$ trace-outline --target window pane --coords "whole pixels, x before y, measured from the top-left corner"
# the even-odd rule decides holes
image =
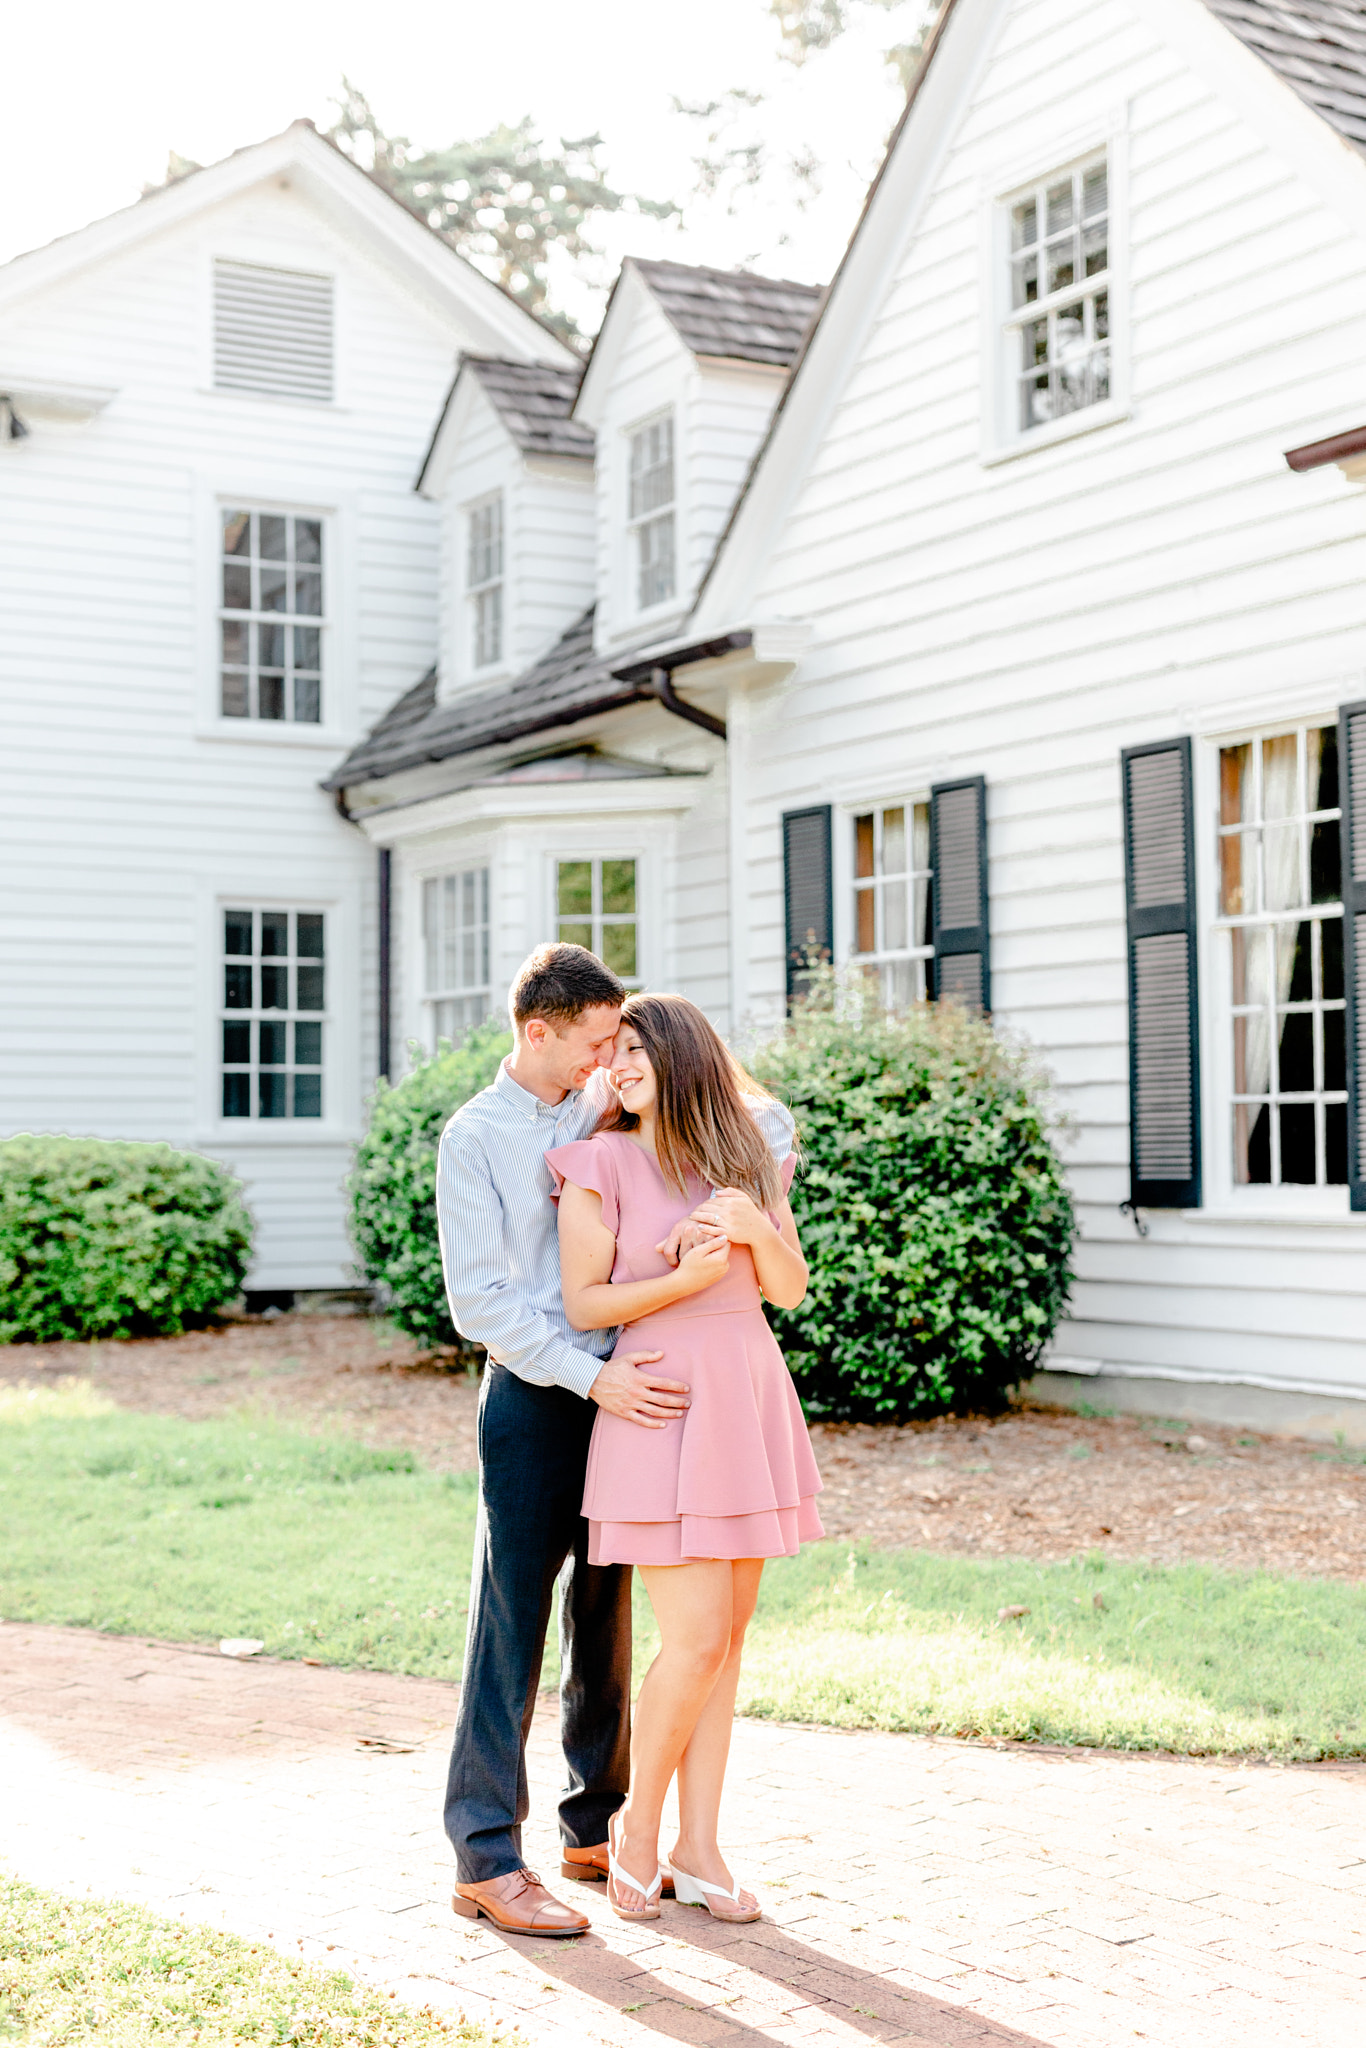
[[[563,861],[558,864],[558,909],[561,916],[590,913],[592,909],[592,864],[588,861]]]
[[[247,622],[240,620],[223,620],[221,627],[221,658],[224,665],[230,667],[245,667],[249,661],[249,628]]]
[[[1265,820],[1293,817],[1298,811],[1298,749],[1296,736],[1292,733],[1267,739],[1262,742],[1262,768],[1263,776],[1262,815]]]
[[[287,1113],[288,1075],[282,1072],[262,1072],[258,1078],[258,1093],[259,1115],[263,1118],[283,1118]]]
[[[636,891],[635,860],[603,860],[601,874],[601,907],[604,913],[633,913],[636,909]]]
[[[913,864],[919,870],[928,870],[930,863],[930,829],[928,804],[918,804],[914,807],[913,826]]]
[[[288,1010],[288,968],[282,965],[263,965],[260,971],[260,982],[261,990],[260,1007],[264,1010]]]
[[[316,1066],[321,1064],[321,1023],[297,1023],[294,1027],[294,1059],[297,1066]]]
[[[229,964],[225,968],[225,983],[224,1006],[229,1009],[250,1009],[252,1005],[252,968],[248,965]]]
[[[1094,277],[1108,268],[1108,234],[1105,222],[1099,222],[1084,228],[1082,239],[1083,262],[1082,267],[1084,277]]]
[[[321,521],[296,518],[294,523],[295,531],[294,560],[300,564],[316,564],[321,562]]]
[[[248,564],[225,563],[223,575],[223,604],[226,609],[246,611],[251,609],[251,571]]]
[[[293,685],[294,722],[320,724],[320,684],[317,678],[295,677]]]
[[[283,516],[263,513],[258,515],[259,552],[261,559],[274,563],[281,563],[287,560],[287,520]]]
[[[1340,824],[1338,820],[1318,822],[1311,829],[1310,860],[1310,900],[1316,904],[1342,901]]]
[[[425,971],[425,987],[430,993],[441,986],[438,974],[438,955],[439,881],[433,877],[424,881],[422,896],[423,908],[422,919]]]
[[[225,912],[225,954],[240,956],[250,956],[253,952],[253,920],[251,911],[230,909]]]
[[[891,875],[904,873],[907,862],[907,856],[904,808],[899,807],[883,810],[883,852],[882,873]]]
[[[321,960],[324,956],[324,916],[320,913],[309,913],[299,912],[297,916],[297,935],[296,952],[300,958]]]
[[[259,1027],[260,1049],[259,1061],[263,1067],[285,1066],[287,1062],[287,1042],[288,1026],[283,1023],[262,1022]]]
[[[223,1026],[223,1061],[225,1065],[246,1065],[250,1063],[251,1051],[251,1025],[245,1022],[225,1022]]]
[[[1251,813],[1251,746],[1246,744],[1220,750],[1220,824],[1227,826],[1253,821]]]
[[[1102,162],[1089,167],[1083,174],[1083,217],[1089,220],[1106,211],[1108,206],[1108,162]]]
[[[1072,224],[1074,215],[1073,179],[1069,176],[1047,188],[1047,232],[1052,235]]]
[[[1279,1089],[1282,1094],[1309,1094],[1314,1092],[1313,1019],[1311,1012],[1282,1013],[1279,1018],[1280,1034],[1279,1059]]]
[[[636,927],[634,922],[603,926],[601,957],[609,968],[623,978],[633,977],[637,974],[636,956]]]
[[[875,902],[873,888],[868,888],[856,892],[856,919],[857,925],[856,950],[861,953],[872,953],[875,949]]]
[[[279,721],[284,720],[284,679],[282,675],[263,675],[259,678],[258,693],[258,715],[262,720]]]
[[[1325,1108],[1325,1179],[1329,1185],[1342,1185],[1348,1182],[1347,1133],[1347,1113],[1345,1104],[1327,1104]]]
[[[1322,1015],[1324,1058],[1324,1089],[1330,1091],[1346,1091],[1345,1014],[1343,1010],[1327,1010]]]
[[[223,1098],[222,1114],[226,1118],[250,1117],[250,1075],[246,1073],[225,1073],[222,1078]]]
[[[283,612],[287,610],[288,572],[284,566],[264,565],[259,568],[259,609],[268,612]]]
[[[288,925],[288,912],[262,912],[261,921],[261,952],[264,957],[287,957],[289,950]]]
[[[592,950],[592,923],[569,922],[561,920],[558,931],[558,938],[561,943],[578,945],[587,950]]]
[[[1077,273],[1075,236],[1069,234],[1064,238],[1049,243],[1047,250],[1046,290],[1049,294],[1075,283]]]
[[[317,672],[320,668],[320,629],[315,627],[303,627],[295,626],[292,630],[292,663],[295,669],[311,673]]]
[[[883,947],[888,950],[904,950],[909,942],[908,922],[907,885],[903,879],[886,883],[883,893]]]
[[[1316,1179],[1315,1114],[1312,1104],[1282,1106],[1280,1110],[1281,1169],[1280,1176],[1282,1184],[1313,1184]]]
[[[296,1118],[320,1118],[322,1113],[321,1096],[321,1075],[300,1073],[293,1076],[293,1113]]]
[[[1277,998],[1279,1002],[1308,1002],[1313,997],[1312,964],[1313,927],[1307,922],[1296,926],[1284,924],[1275,927],[1277,959]]]
[[[1014,252],[1033,245],[1038,239],[1036,200],[1032,197],[1016,204],[1011,210],[1011,245]]]
[[[872,813],[855,818],[855,873],[858,878],[872,877],[874,870],[874,818]]]
[[[1311,729],[1307,736],[1308,770],[1308,805],[1310,810],[1336,809],[1340,803],[1338,768],[1337,729],[1331,727]]]
[[[1325,919],[1321,927],[1322,959],[1322,981],[1321,994],[1325,1000],[1342,1000],[1344,995],[1343,948],[1343,922],[1338,919]]]
[[[1235,1105],[1235,1179],[1240,1184],[1266,1185],[1270,1183],[1270,1111],[1265,1105]]]
[[[298,993],[296,1007],[301,1012],[321,1012],[324,1008],[324,969],[320,966],[300,966],[297,970]]]
[[[1220,907],[1222,915],[1231,916],[1251,914],[1257,909],[1256,866],[1258,834],[1254,832],[1238,832],[1225,835],[1220,841]]]
[[[221,676],[220,707],[222,716],[245,718],[249,716],[249,679],[245,673],[226,671]]]
[[[322,612],[322,576],[315,571],[296,572],[295,579],[295,613],[307,616],[320,616]]]
[[[1039,296],[1038,285],[1039,263],[1037,252],[1031,252],[1012,264],[1012,306],[1017,308],[1035,302]]]
[[[1269,912],[1297,907],[1304,899],[1300,872],[1301,830],[1298,825],[1269,827],[1263,834],[1264,862],[1265,907]]]
[[[223,550],[225,555],[250,555],[250,513],[245,511],[223,511]]]
[[[281,624],[262,624],[257,628],[258,642],[258,662],[263,669],[283,670],[286,659],[286,628]]]

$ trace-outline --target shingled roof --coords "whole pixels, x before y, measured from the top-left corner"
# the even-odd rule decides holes
[[[793,361],[821,298],[823,287],[680,263],[631,258],[631,267],[638,271],[685,343],[695,354],[760,362],[786,367]]]
[[[340,789],[552,729],[650,696],[648,683],[617,679],[593,648],[593,606],[567,630],[546,656],[511,684],[442,705],[437,704],[435,669],[401,697],[324,783],[325,789]]]
[[[475,377],[519,448],[526,453],[593,459],[595,434],[589,427],[569,417],[583,376],[582,366],[565,367],[517,362],[467,354],[462,359],[462,369],[468,369]]]
[[[1263,59],[1298,96],[1357,147],[1366,152],[1366,5],[1333,4],[1333,0],[1205,0],[1212,13],[1247,46]]]

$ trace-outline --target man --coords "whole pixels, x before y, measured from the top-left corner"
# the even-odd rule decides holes
[[[563,1311],[552,1179],[543,1154],[589,1134],[608,1100],[600,1071],[609,1065],[626,989],[602,963],[580,946],[553,944],[539,947],[520,968],[509,995],[515,1045],[493,1084],[459,1110],[443,1133],[438,1160],[437,1203],[446,1286],[456,1328],[489,1351],[479,1408],[480,1502],[464,1676],[448,1781],[444,1823],[458,1858],[454,1910],[471,1919],[483,1913],[507,1932],[557,1937],[583,1933],[588,1918],[554,1898],[522,1863],[521,1826],[528,1810],[525,1751],[556,1577],[560,1582],[561,1731],[569,1779],[559,1805],[563,1876],[594,1878],[607,1874],[607,1823],[624,1799],[629,1777],[631,1568],[589,1565],[581,1502],[595,1405],[655,1430],[688,1408],[687,1386],[651,1371],[662,1354],[644,1350],[605,1360],[619,1333],[572,1331]],[[762,1121],[779,1158],[791,1148],[791,1119],[775,1108]]]

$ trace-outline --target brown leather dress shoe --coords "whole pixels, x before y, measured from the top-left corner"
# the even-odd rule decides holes
[[[561,1876],[585,1882],[604,1882],[608,1876],[609,1842],[604,1842],[587,1848],[575,1848],[563,1844],[561,1855]],[[663,1877],[662,1894],[669,1897],[674,1896],[673,1878],[666,1872]]]
[[[589,1930],[588,1917],[558,1901],[544,1888],[535,1872],[523,1869],[487,1881],[457,1885],[451,1903],[457,1916],[476,1920],[482,1913],[504,1932],[543,1938],[575,1937]]]

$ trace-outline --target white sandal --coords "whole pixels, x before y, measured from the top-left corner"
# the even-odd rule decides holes
[[[676,1900],[681,1904],[705,1906],[713,1918],[730,1923],[745,1924],[760,1920],[763,1910],[757,1906],[751,1910],[740,1907],[740,1887],[737,1883],[733,1890],[694,1877],[670,1861],[665,1867],[673,1876]],[[711,1896],[730,1901],[737,1908],[735,1912],[719,1911],[711,1903]]]
[[[608,1902],[616,1916],[625,1921],[636,1922],[654,1920],[660,1918],[660,1907],[657,1901],[662,1888],[664,1872],[658,1868],[653,1880],[648,1886],[623,1868],[616,1855],[611,1821],[620,1819],[620,1815],[613,1815],[608,1825],[608,1858],[609,1868],[607,1892]],[[629,1909],[617,1903],[612,1890],[614,1880],[618,1886],[626,1886],[643,1896],[646,1902],[642,1909]]]

